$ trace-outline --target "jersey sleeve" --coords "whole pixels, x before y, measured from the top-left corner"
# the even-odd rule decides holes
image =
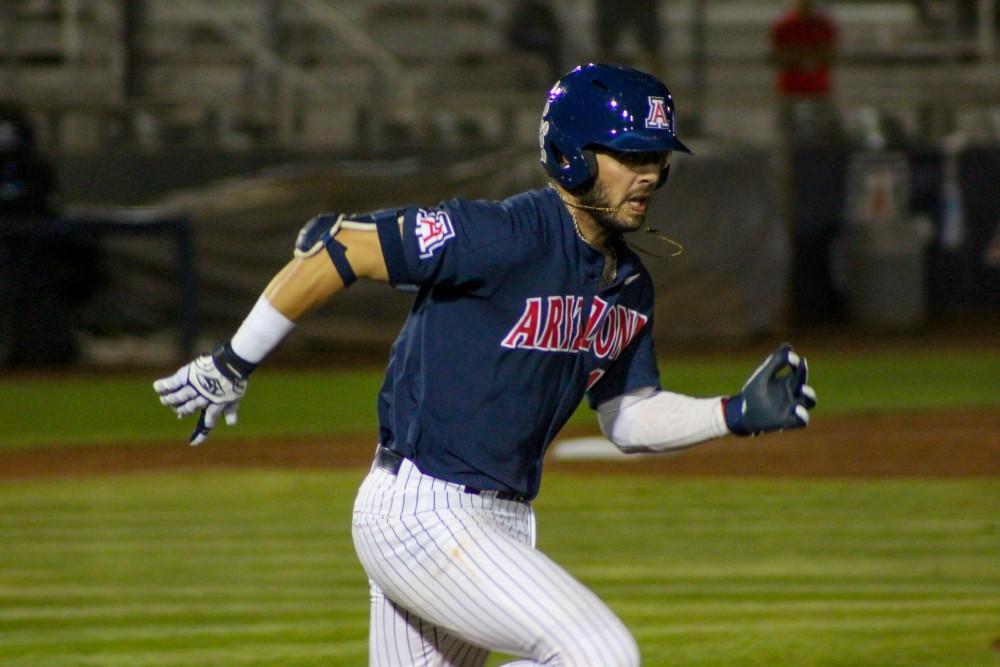
[[[631,391],[646,387],[660,388],[659,374],[652,334],[652,326],[645,326],[637,338],[624,350],[622,354],[587,391],[588,403],[592,409],[616,397]]]
[[[455,286],[472,284],[490,280],[498,269],[504,266],[511,244],[500,243],[508,226],[503,211],[487,202],[477,202],[455,199],[443,203],[436,207],[410,207],[401,209],[396,220],[380,222],[378,230],[391,285],[447,284]]]

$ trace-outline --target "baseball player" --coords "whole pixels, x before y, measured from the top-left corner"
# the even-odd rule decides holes
[[[433,207],[406,207],[353,216],[319,215],[298,234],[294,259],[274,277],[231,340],[154,384],[162,402],[181,415],[201,414],[190,444],[200,444],[220,417],[233,424],[251,372],[308,311],[362,277],[416,290],[413,306],[393,347],[377,405],[379,434],[375,460],[354,501],[353,536],[356,552],[370,580],[370,665],[474,666],[484,664],[490,650],[523,657],[512,665],[638,666],[637,643],[615,614],[594,594],[535,547],[535,523],[531,500],[538,494],[545,450],[584,397],[595,410],[603,432],[625,452],[672,451],[727,434],[750,435],[805,426],[815,402],[805,360],[784,344],[766,359],[739,393],[727,397],[695,398],[661,390],[653,343],[653,285],[649,274],[622,236],[643,226],[651,196],[666,181],[673,152],[690,152],[675,134],[673,99],[665,86],[651,75],[623,67],[587,64],[565,75],[549,92],[540,127],[541,161],[552,185],[498,202],[453,199]]]

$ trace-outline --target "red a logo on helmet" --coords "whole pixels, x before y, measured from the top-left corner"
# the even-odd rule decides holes
[[[648,96],[649,109],[645,122],[645,127],[649,128],[670,130],[670,119],[665,106],[665,98],[662,97]]]

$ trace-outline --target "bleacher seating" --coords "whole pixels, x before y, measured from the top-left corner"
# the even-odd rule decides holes
[[[544,63],[532,56],[510,53],[504,42],[502,26],[508,3],[484,0],[284,0],[279,27],[270,32],[262,22],[258,0],[175,0],[149,3],[142,38],[146,85],[142,95],[125,101],[121,90],[122,42],[120,3],[110,0],[20,1],[0,19],[0,83],[39,118],[44,140],[70,150],[90,150],[115,137],[154,142],[175,141],[264,142],[354,149],[377,134],[381,126],[405,127],[410,140],[440,140],[440,133],[464,127],[481,141],[533,143],[543,90],[551,83]],[[835,73],[838,99],[844,108],[875,106],[914,116],[931,99],[957,100],[975,110],[1000,106],[1000,74],[996,62],[967,57],[969,44],[945,43],[922,27],[910,2],[830,3],[841,33],[841,58]],[[659,19],[666,28],[667,41],[661,73],[682,102],[704,92],[702,128],[711,133],[764,141],[771,138],[774,111],[773,74],[768,58],[769,27],[786,5],[782,0],[719,0],[706,3],[707,68],[703,88],[692,77],[695,50],[691,29],[693,3],[663,3]],[[592,0],[553,0],[565,28],[567,63],[593,59]],[[626,42],[624,57],[635,55],[635,46]],[[65,16],[66,7],[76,7],[75,16]]]

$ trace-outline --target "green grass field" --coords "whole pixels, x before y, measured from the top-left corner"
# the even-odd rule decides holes
[[[680,665],[1000,667],[1000,653],[990,647],[1000,636],[1000,479],[673,479],[612,474],[597,478],[561,472],[547,475],[537,507],[541,547],[599,593],[625,621],[641,643],[645,666]],[[350,507],[363,469],[335,471],[184,471],[0,482],[0,666],[366,665],[367,587],[349,539]],[[117,376],[76,378],[0,377],[0,450],[104,442],[169,446],[185,437],[192,423],[175,421],[155,400],[149,378]],[[1000,406],[1000,352],[911,352],[861,355],[823,354],[810,361],[824,416],[897,409]],[[296,372],[267,369],[255,376],[237,428],[219,428],[212,438],[371,433],[378,372]],[[734,391],[760,359],[746,354],[735,361],[684,359],[662,364],[664,386],[701,396]]]
[[[1000,660],[989,644],[1000,635],[1000,495],[996,481],[725,481],[578,477],[564,474],[551,476],[537,505],[541,547],[593,588],[619,613],[640,641],[646,665],[996,666]],[[149,474],[69,482],[35,481],[4,485],[0,498],[0,665],[37,667],[75,665],[364,665],[366,661],[367,590],[363,574],[354,557],[349,534],[350,504],[362,471],[310,472],[249,471]]]
[[[124,376],[60,378],[32,377],[0,377],[0,449],[102,442],[160,442],[185,438],[193,424],[177,422],[158,402],[151,386],[156,375]],[[819,414],[916,408],[1000,405],[1000,350],[941,353],[932,350],[853,355],[825,352],[810,358],[811,381],[820,394]],[[241,438],[284,435],[307,436],[374,432],[375,399],[384,369],[340,371],[293,371],[265,368],[255,375],[243,404],[238,428],[218,428],[211,438]],[[662,384],[669,389],[701,397],[736,392],[761,359],[745,354],[725,359],[678,358],[661,363]],[[581,408],[571,423],[593,424],[589,408]]]

